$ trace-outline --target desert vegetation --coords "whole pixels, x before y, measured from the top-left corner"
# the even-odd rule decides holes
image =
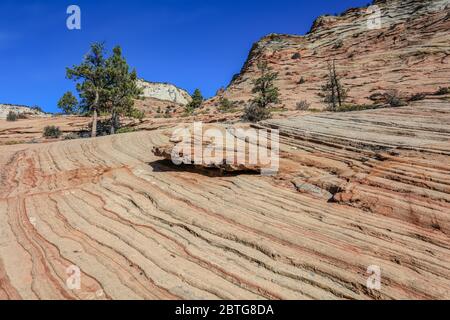
[[[340,78],[337,73],[335,61],[333,59],[333,63],[328,63],[328,72],[326,85],[322,86],[322,92],[324,99],[324,101],[327,105],[329,111],[336,111],[344,103],[347,96],[347,91],[342,84]]]
[[[443,95],[450,94],[450,87],[441,87],[436,91],[435,95]]]
[[[188,114],[192,114],[195,110],[200,108],[201,107],[204,100],[204,98],[200,90],[201,89],[195,89],[195,90],[192,96],[192,101],[188,104],[187,104],[185,108],[185,112]]]
[[[296,105],[296,109],[301,111],[305,111],[309,109],[311,106],[311,104],[306,100],[301,100],[303,101],[299,101]]]
[[[106,114],[110,116],[109,126],[111,135],[120,127],[120,116],[139,117],[143,117],[134,107],[134,99],[138,99],[142,92],[137,85],[137,74],[135,70],[131,70],[122,54],[120,46],[114,48],[111,56],[106,57],[106,50],[103,43],[94,43],[91,47],[89,52],[84,58],[81,64],[67,69],[66,74],[67,78],[76,82],[76,88],[80,97],[80,101],[70,92],[65,93],[58,103],[59,108],[68,114],[81,113],[92,116],[92,126],[91,137],[97,136],[97,119],[99,113]]]
[[[219,103],[218,110],[223,113],[230,112],[234,110],[236,103],[229,100],[229,99],[222,97],[221,97],[219,101]]]
[[[243,118],[245,121],[256,122],[270,118],[270,111],[269,107],[273,104],[280,102],[279,95],[279,89],[275,86],[274,82],[278,77],[278,72],[272,72],[265,61],[260,61],[257,66],[261,76],[257,79],[253,81],[253,86],[252,93],[256,95],[247,107],[245,108]]]
[[[10,111],[7,115],[6,120],[11,122],[16,121],[17,121],[18,117],[17,113],[16,113],[12,111]]]
[[[385,93],[386,103],[391,107],[397,107],[406,106],[407,104],[400,95],[399,91],[397,90],[389,90],[389,91]]]
[[[55,126],[46,126],[43,131],[43,137],[50,139],[56,139],[60,137],[61,137],[62,133],[59,127]]]

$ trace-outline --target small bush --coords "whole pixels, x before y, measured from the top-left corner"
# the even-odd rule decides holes
[[[301,59],[301,54],[297,52],[298,53],[293,54],[292,59],[297,60],[297,59]]]
[[[392,107],[400,107],[405,106],[408,104],[403,100],[402,100],[397,90],[391,90],[385,94],[386,99],[386,103],[390,105]]]
[[[340,40],[337,40],[333,46],[333,49],[338,49],[342,47],[343,47],[344,43],[342,39],[338,39]]]
[[[304,100],[301,101],[296,104],[296,109],[298,110],[305,111],[309,109],[311,105],[308,101]]]
[[[62,133],[60,130],[60,128],[55,126],[47,126],[44,128],[43,135],[46,138],[55,138],[55,139],[60,137]]]
[[[17,113],[10,111],[7,115],[7,116],[6,120],[9,121],[14,122],[12,121],[17,121],[18,117]]]
[[[136,119],[141,122],[142,122],[145,116],[145,113],[142,111],[135,109],[133,109],[130,114],[131,117]]]
[[[407,100],[412,102],[414,101],[417,101],[424,100],[426,96],[426,94],[422,93],[418,93],[413,95]]]
[[[223,113],[225,113],[231,111],[234,107],[235,103],[227,99],[222,97],[219,102],[219,105],[218,110]]]
[[[22,144],[25,142],[23,141],[18,141],[12,140],[14,141],[7,141],[3,144],[6,145],[13,145]]]
[[[243,117],[242,117],[244,121],[255,122],[257,122],[271,118],[270,117],[270,110],[266,108],[261,107],[256,103],[252,102],[245,108],[244,112]]]
[[[307,81],[303,78],[305,77],[301,77],[298,82],[298,84],[303,84]]]
[[[137,131],[133,128],[129,127],[122,127],[124,128],[119,128],[116,132],[116,134],[120,134],[133,132]]]
[[[189,115],[193,115],[195,110],[195,108],[191,105],[193,104],[189,104],[185,106],[185,114]]]
[[[64,136],[64,140],[71,140],[78,139],[80,138],[79,134],[75,133],[71,132],[73,133],[68,133],[68,134]]]
[[[446,87],[442,87],[440,88],[436,91],[435,95],[445,95],[450,93],[450,88]]]

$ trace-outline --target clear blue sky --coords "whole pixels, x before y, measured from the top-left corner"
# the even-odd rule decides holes
[[[63,93],[74,88],[74,84],[65,78],[65,68],[80,62],[92,42],[105,41],[109,49],[118,44],[122,46],[124,54],[131,66],[136,68],[140,77],[152,81],[170,82],[191,92],[198,86],[206,96],[213,96],[217,89],[228,84],[233,74],[239,72],[253,43],[268,33],[305,34],[318,15],[339,13],[348,8],[366,5],[370,0],[224,0],[220,1],[210,0],[141,0],[85,0],[62,1],[0,0],[0,103],[38,105],[48,112],[57,112],[56,103]],[[82,13],[82,30],[69,31],[66,27],[66,8],[72,4],[80,5]]]

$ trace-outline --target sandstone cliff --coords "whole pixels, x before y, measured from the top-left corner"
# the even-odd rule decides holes
[[[235,76],[228,89],[209,101],[207,105],[216,104],[220,95],[241,103],[242,107],[251,97],[252,80],[259,76],[255,63],[260,60],[266,60],[274,71],[279,72],[279,79],[276,84],[280,88],[282,104],[291,110],[299,100],[307,100],[312,103],[312,107],[322,109],[324,105],[320,96],[321,86],[325,83],[328,61],[336,60],[338,72],[349,91],[349,103],[371,103],[370,97],[389,90],[396,89],[405,97],[421,92],[429,93],[450,85],[450,6],[448,0],[434,0],[382,1],[374,1],[380,11],[380,28],[373,28],[372,20],[374,13],[366,8],[349,9],[340,16],[324,16],[317,19],[309,33],[304,36],[273,34],[266,36],[254,45],[239,75]]]

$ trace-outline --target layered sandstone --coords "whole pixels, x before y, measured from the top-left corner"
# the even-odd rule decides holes
[[[337,114],[325,114],[263,122],[261,126],[278,128],[282,134],[280,170],[276,177],[253,175],[212,176],[198,170],[175,166],[152,153],[151,148],[168,145],[170,138],[164,129],[104,137],[33,145],[0,146],[0,297],[34,299],[313,299],[448,299],[450,295],[449,187],[450,177],[450,104],[443,98],[424,101],[410,107]],[[371,290],[366,285],[369,265],[381,267],[381,290]],[[67,268],[75,266],[81,270],[81,289],[72,291],[67,285]],[[329,192],[332,200],[323,193],[319,196],[318,190]]]

